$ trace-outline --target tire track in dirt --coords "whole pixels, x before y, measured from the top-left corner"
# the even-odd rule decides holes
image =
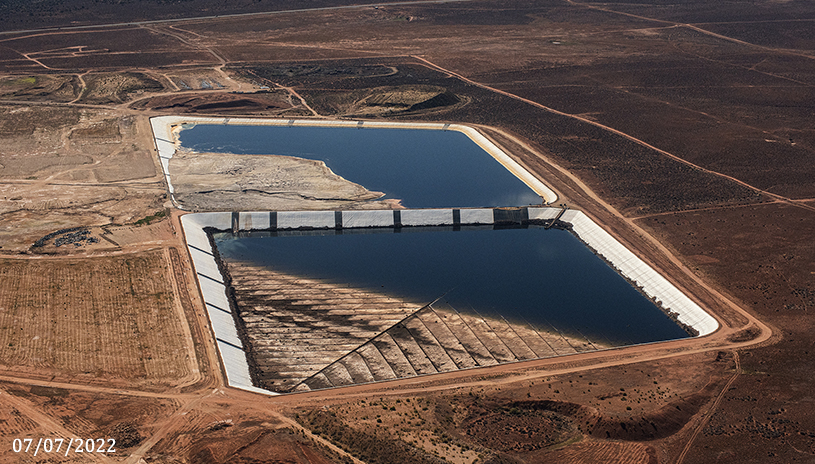
[[[701,416],[700,422],[690,437],[687,443],[675,462],[675,464],[682,464],[687,454],[690,450],[696,438],[708,422],[710,418],[721,402],[724,394],[728,392],[731,385],[737,378],[741,372],[741,365],[739,355],[737,351],[732,352],[734,358],[735,366],[735,371],[733,375],[724,386],[712,404]]]
[[[799,52],[793,49],[784,49],[759,45],[744,41],[735,38],[709,31],[690,23],[678,23],[674,21],[664,20],[615,10],[597,5],[571,0],[565,0],[572,5],[618,15],[665,24],[675,27],[683,27],[688,28],[703,34],[734,43],[780,54],[791,55],[802,57],[815,60],[815,56]],[[742,21],[725,21],[716,23],[718,24],[745,23]],[[810,19],[792,19],[791,21],[813,21]]]
[[[815,212],[815,208],[792,199],[760,189],[734,177],[702,167],[671,153],[654,146],[629,134],[578,115],[563,112],[537,102],[473,80],[435,64],[417,55],[411,55],[411,57],[420,61],[426,66],[430,68],[461,80],[466,83],[512,98],[552,113],[577,120],[594,126],[622,137],[647,148],[655,151],[676,161],[702,172],[726,179],[748,189],[786,203]]]
[[[91,437],[80,437],[75,434],[64,427],[62,423],[41,412],[27,401],[9,394],[6,390],[0,388],[0,394],[2,394],[3,401],[12,405],[17,410],[35,423],[40,428],[45,432],[40,435],[43,438],[83,439]],[[115,462],[102,453],[84,453],[84,457],[88,460],[92,462],[107,464]],[[37,437],[35,435],[34,440],[36,446]]]

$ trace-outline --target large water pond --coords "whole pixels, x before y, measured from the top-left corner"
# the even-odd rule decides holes
[[[219,125],[200,124],[180,132],[180,139],[183,147],[202,152],[285,155],[324,161],[333,172],[370,190],[384,192],[385,198],[402,200],[402,205],[409,208],[522,206],[542,203],[539,196],[463,133],[455,131],[410,129],[262,126]]]
[[[216,234],[217,249],[224,259],[248,262],[281,272],[369,289],[424,304],[440,299],[433,306],[450,306],[458,311],[499,318],[615,346],[683,338],[689,335],[568,231],[532,226],[500,229],[464,227],[460,230],[438,227],[417,228],[243,233],[236,237],[230,233]],[[202,124],[181,131],[181,146],[200,152],[221,152],[241,154],[274,154],[321,160],[337,174],[370,190],[380,191],[410,208],[520,206],[540,203],[540,197],[468,137],[457,131],[406,129],[216,125]]]
[[[242,234],[238,237],[228,233],[215,234],[217,246],[223,258],[253,263],[276,271],[365,288],[425,304],[440,299],[433,307],[451,306],[461,312],[497,317],[551,331],[559,331],[596,342],[616,346],[681,338],[689,335],[568,231],[530,226],[526,228],[497,229],[464,227],[460,230],[438,227],[390,229],[294,232],[280,232],[273,236],[268,232]]]

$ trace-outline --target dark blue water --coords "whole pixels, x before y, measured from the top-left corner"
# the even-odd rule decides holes
[[[272,154],[293,156],[324,161],[333,172],[370,190],[384,192],[387,198],[402,200],[403,206],[411,208],[518,206],[541,203],[540,197],[464,134],[453,131],[402,129],[376,129],[217,125],[197,125],[180,133],[182,146],[200,152],[227,152],[239,154]]]
[[[378,229],[380,233],[343,231],[339,236],[332,230],[299,235],[271,237],[250,236],[237,238],[229,234],[216,234],[217,249],[225,259],[246,261],[278,271],[376,290],[426,304],[440,297],[438,305],[449,305],[462,312],[476,312],[484,316],[502,315],[510,321],[528,322],[542,329],[550,330],[550,324],[565,333],[585,336],[594,341],[619,345],[683,338],[689,336],[641,294],[567,231],[534,227],[502,230],[467,229],[456,231],[432,228],[394,230]]]

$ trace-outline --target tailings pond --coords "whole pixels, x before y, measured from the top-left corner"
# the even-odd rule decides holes
[[[322,161],[336,174],[369,190],[386,193],[385,199],[399,199],[406,208],[521,206],[541,203],[541,198],[531,189],[463,133],[452,130],[432,130],[410,129],[262,126],[199,124],[180,132],[182,147],[199,152],[283,155]]]
[[[689,337],[687,333],[568,231],[535,226],[511,228],[465,227],[454,231],[452,227],[428,227],[263,232],[217,233],[214,238],[223,260],[249,263],[278,272],[367,289],[417,303],[417,308],[437,300],[435,308],[451,307],[460,312],[531,326],[538,330],[558,332],[606,346],[617,346]]]

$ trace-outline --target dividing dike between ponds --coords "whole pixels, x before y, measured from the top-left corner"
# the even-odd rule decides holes
[[[272,395],[277,393],[255,387],[252,382],[245,348],[239,336],[227,294],[228,290],[207,229],[236,232],[255,230],[294,231],[299,230],[386,227],[482,225],[529,222],[552,223],[560,214],[560,221],[572,230],[575,235],[648,296],[657,302],[681,324],[691,328],[701,337],[712,333],[720,327],[716,320],[666,279],[615,239],[581,211],[547,207],[529,207],[525,208],[483,208],[384,210],[196,213],[184,215],[181,219],[188,248],[212,327],[229,385],[241,389]]]

